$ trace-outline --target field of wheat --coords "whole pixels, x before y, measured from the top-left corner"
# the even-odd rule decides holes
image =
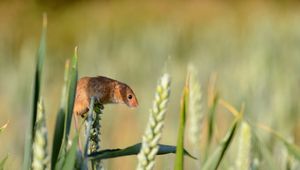
[[[295,170],[300,169],[300,83],[300,12],[298,3],[293,1],[246,1],[242,2],[230,1],[176,1],[172,2],[118,1],[46,1],[37,0],[25,2],[18,0],[0,2],[0,165],[0,169],[117,169],[125,170],[138,169],[251,169],[255,170],[274,169]],[[110,104],[102,106],[92,97],[89,111],[84,119],[79,116],[80,133],[75,129],[72,115],[77,80],[84,76],[101,76],[109,77],[126,83],[133,89],[139,101],[139,107],[132,109],[123,104]]]

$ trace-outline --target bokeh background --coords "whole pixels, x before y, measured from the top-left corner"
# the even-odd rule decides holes
[[[148,110],[151,106],[157,81],[164,71],[172,75],[171,97],[161,143],[176,145],[179,111],[179,102],[188,64],[192,63],[199,73],[199,81],[202,86],[202,96],[203,114],[207,114],[207,88],[210,75],[217,75],[216,87],[221,97],[239,109],[242,103],[245,103],[245,116],[248,121],[254,123],[262,123],[275,129],[290,140],[300,145],[300,119],[299,110],[300,82],[300,4],[296,1],[281,0],[257,1],[224,1],[220,0],[210,1],[204,0],[176,1],[90,0],[24,0],[0,0],[0,125],[9,121],[9,126],[0,136],[0,158],[9,155],[6,166],[10,169],[20,169],[22,164],[24,141],[29,121],[29,113],[31,109],[33,82],[36,54],[40,36],[43,11],[48,13],[48,24],[47,55],[43,72],[42,93],[46,108],[50,145],[52,140],[54,122],[59,105],[63,80],[64,61],[71,57],[75,46],[79,46],[79,76],[104,75],[127,83],[133,88],[139,100],[140,106],[136,109],[130,109],[123,105],[106,105],[102,120],[102,148],[121,148],[140,142],[148,117]],[[283,147],[265,132],[257,132],[270,150],[273,161],[280,169],[286,166],[287,154]],[[216,140],[222,138],[233,119],[231,114],[226,113],[225,109],[219,106],[217,116],[217,131]],[[138,159],[134,156],[105,161],[106,169],[134,169]],[[157,156],[156,169],[172,169],[175,155]],[[227,169],[234,165],[236,145],[233,143],[221,167]],[[193,160],[187,159],[187,168],[192,169]],[[186,148],[193,153],[193,149],[186,140]],[[203,141],[206,132],[203,127]]]

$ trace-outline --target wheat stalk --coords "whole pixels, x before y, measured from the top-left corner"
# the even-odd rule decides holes
[[[85,154],[90,154],[101,151],[100,150],[100,144],[101,140],[100,139],[101,135],[100,131],[101,125],[100,123],[101,119],[100,114],[101,116],[102,112],[101,108],[103,108],[103,106],[102,105],[98,103],[94,103],[95,98],[93,97],[92,96],[91,102],[91,106],[93,106],[94,107],[90,107],[92,114],[91,112],[91,116],[89,113],[86,122],[85,120],[86,126],[87,149],[89,150],[85,151]],[[91,161],[92,165],[92,168],[98,170],[99,170],[103,169],[101,160],[93,160]]]
[[[100,130],[101,126],[101,116],[102,112],[100,104],[95,104],[94,107],[93,117],[91,130],[90,133],[90,138],[89,143],[90,141],[89,148],[89,152],[92,153],[100,151],[101,134]],[[93,160],[92,163],[92,168],[98,170],[103,169],[101,160]]]
[[[155,157],[159,149],[159,148],[158,144],[161,138],[163,125],[164,125],[164,119],[166,111],[168,101],[170,94],[170,77],[168,74],[164,74],[161,79],[156,89],[155,100],[154,100],[152,109],[150,111],[148,122],[142,141],[142,146],[140,151],[138,155],[138,161],[137,170],[150,170],[154,168],[155,161]]]

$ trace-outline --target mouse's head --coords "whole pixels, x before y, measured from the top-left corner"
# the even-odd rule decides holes
[[[138,106],[138,101],[133,91],[128,85],[121,83],[117,85],[117,88],[119,92],[120,101],[123,103],[124,103],[129,107],[134,108]]]

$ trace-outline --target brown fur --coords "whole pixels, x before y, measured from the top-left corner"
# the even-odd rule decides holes
[[[127,85],[121,82],[105,77],[100,76],[96,77],[84,77],[78,80],[77,85],[76,92],[76,96],[74,105],[74,109],[73,111],[75,114],[83,116],[84,114],[88,112],[89,108],[90,100],[92,96],[96,97],[96,102],[101,103],[99,104],[120,103],[124,103],[130,107],[136,107],[138,106],[138,102],[136,97],[134,93],[131,88]],[[130,95],[132,96],[131,100],[129,96]]]

